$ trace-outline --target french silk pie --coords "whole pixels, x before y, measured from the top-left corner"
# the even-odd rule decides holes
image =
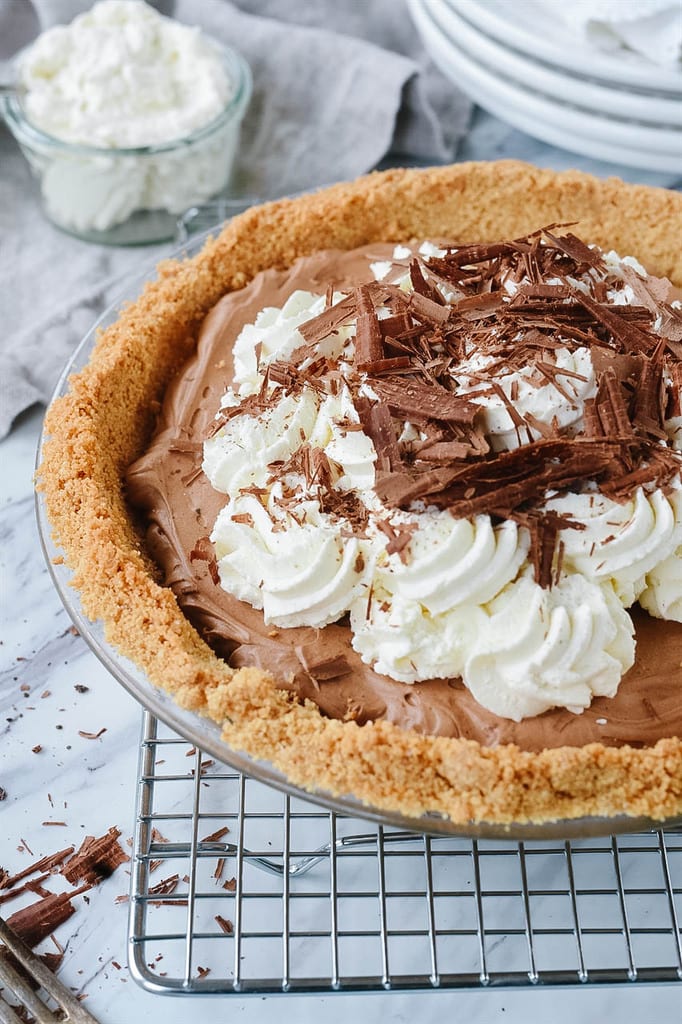
[[[679,250],[682,198],[675,193],[507,162],[377,174],[309,196],[258,207],[232,221],[192,259],[162,263],[157,277],[100,337],[89,363],[49,411],[39,485],[87,615],[104,620],[108,639],[181,704],[220,723],[227,745],[270,762],[299,787],[357,797],[374,808],[415,817],[438,813],[456,824],[524,822],[622,814],[662,820],[682,815],[682,269]]]

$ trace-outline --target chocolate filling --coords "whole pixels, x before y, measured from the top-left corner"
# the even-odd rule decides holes
[[[682,735],[682,625],[653,619],[635,607],[632,612],[637,632],[637,658],[614,699],[598,698],[579,716],[559,708],[518,723],[496,716],[479,706],[459,679],[403,684],[373,672],[351,648],[349,628],[343,621],[320,630],[309,628],[276,629],[264,623],[262,613],[233,598],[216,583],[217,570],[208,536],[226,496],[214,491],[201,469],[203,440],[211,433],[222,395],[232,380],[232,344],[242,328],[265,306],[281,306],[295,288],[325,294],[329,283],[352,295],[305,326],[302,333],[308,345],[359,312],[362,321],[356,359],[370,374],[380,402],[359,411],[363,426],[378,448],[378,488],[393,486],[397,504],[404,500],[400,459],[390,427],[391,405],[406,413],[422,400],[419,380],[400,392],[395,374],[407,366],[394,361],[407,358],[413,366],[415,346],[408,327],[416,319],[426,331],[446,333],[445,308],[433,294],[433,279],[444,280],[459,295],[456,315],[483,339],[486,319],[501,306],[484,275],[512,273],[506,262],[516,243],[462,248],[448,259],[428,261],[428,281],[418,260],[409,265],[415,292],[409,299],[409,320],[397,298],[389,320],[376,321],[371,305],[391,298],[391,287],[371,282],[370,259],[391,259],[392,246],[373,245],[350,253],[330,252],[299,260],[289,272],[265,271],[242,291],[225,296],[208,315],[201,330],[196,354],[168,389],[155,436],[147,453],[128,470],[128,496],[146,515],[148,547],[186,615],[210,645],[233,666],[253,665],[270,672],[282,687],[314,701],[328,716],[363,722],[381,718],[422,733],[475,739],[483,744],[514,743],[527,750],[590,743],[648,745],[665,736]],[[616,488],[626,474],[609,472],[613,418],[622,420],[625,399],[629,444],[652,445],[663,413],[650,396],[661,393],[656,381],[662,348],[651,343],[651,311],[645,307],[606,307],[598,295],[571,304],[571,317],[562,301],[571,288],[543,283],[545,253],[531,240],[523,254],[524,275],[534,283],[522,287],[502,325],[511,340],[522,326],[525,332],[518,359],[556,347],[551,329],[605,354],[599,372],[599,390],[584,441]],[[474,482],[458,488],[449,477],[439,491],[447,505],[470,501],[471,486],[478,486],[486,445],[471,424],[466,402],[452,395],[438,407],[445,410],[448,437],[430,442],[428,472],[438,474],[438,464],[456,457]],[[530,522],[536,570],[550,582],[555,531],[537,528],[537,519]],[[595,253],[569,234],[557,245],[567,260],[595,263]],[[271,366],[275,374],[295,374],[297,353],[285,363]],[[527,516],[528,491],[522,491],[518,517]],[[410,537],[388,538],[396,552]],[[512,451],[501,457],[503,466],[521,457]],[[537,451],[562,441],[543,437]],[[636,391],[646,369],[653,382]],[[452,355],[457,355],[457,332],[451,332]],[[645,290],[647,301],[660,303],[660,296]],[[669,474],[667,463],[654,472]],[[385,387],[375,387],[386,372]],[[615,344],[605,344],[607,330]]]

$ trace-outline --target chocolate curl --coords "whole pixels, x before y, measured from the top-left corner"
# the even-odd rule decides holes
[[[443,325],[450,319],[451,313],[450,308],[436,302],[432,299],[415,291],[410,297],[409,304],[409,311],[415,318],[424,323],[434,326]]]
[[[360,370],[383,359],[384,353],[383,338],[369,288],[361,285],[355,292],[358,313],[356,326],[355,349],[354,362]]]
[[[87,836],[79,849],[61,869],[61,874],[72,884],[84,879],[90,885],[95,885],[101,880],[110,876],[118,866],[131,860],[117,841],[121,834],[119,829],[112,826],[104,836],[98,838]]]
[[[593,315],[594,319],[604,326],[621,345],[626,352],[638,352],[649,353],[656,345],[659,339],[655,334],[643,330],[628,320],[626,315],[616,312],[616,308],[627,309],[627,307],[612,307],[596,302],[589,296],[581,292],[576,292],[576,297],[579,303]]]
[[[10,889],[19,881],[32,874],[50,870],[60,864],[73,853],[75,847],[71,846],[53,854],[45,856],[12,876],[4,875],[0,884],[0,889]]]
[[[357,299],[355,295],[351,294],[332,307],[325,309],[322,313],[298,326],[298,330],[306,342],[313,344],[319,342],[341,326],[348,323],[355,317],[357,308]]]
[[[504,518],[511,518],[516,510],[542,498],[548,488],[566,488],[583,479],[598,479],[604,474],[617,470],[625,454],[629,455],[628,439],[569,439],[537,440],[528,445],[454,468],[435,469],[417,476],[407,473],[378,474],[375,489],[379,497],[390,506],[405,507],[413,500],[423,498],[460,516],[466,516],[489,512]],[[635,448],[640,446],[634,439],[630,444]]]
[[[601,253],[599,249],[592,249],[578,237],[569,232],[563,236],[556,236],[546,228],[543,233],[550,239],[556,249],[568,256],[579,265],[585,265],[591,267],[597,267],[603,264]]]
[[[380,330],[385,341],[393,342],[411,329],[412,325],[411,321],[406,312],[401,311],[378,321]]]
[[[410,262],[410,277],[414,292],[415,292],[429,299],[439,305],[445,306],[445,300],[439,289],[424,276],[423,269],[420,261],[415,258]]]
[[[477,404],[453,393],[438,385],[431,385],[414,380],[396,382],[389,380],[379,379],[372,382],[372,389],[382,398],[393,413],[399,414],[412,421],[421,422],[428,419],[471,425],[480,408]]]
[[[596,411],[600,421],[604,436],[609,437],[635,435],[620,385],[614,370],[610,368],[598,376],[599,383],[596,399]]]
[[[643,434],[666,441],[667,435],[664,428],[665,408],[665,392],[663,372],[666,342],[663,338],[650,359],[643,357],[638,386],[635,393],[633,423]]]
[[[401,463],[401,458],[391,416],[388,407],[381,401],[373,403],[365,397],[359,397],[355,403],[357,412],[364,431],[372,440],[377,456],[377,469],[390,471],[396,469]]]
[[[69,893],[53,894],[16,912],[7,919],[7,924],[30,948],[34,948],[70,917],[76,911],[71,901],[74,897],[89,890],[91,886],[87,884]]]

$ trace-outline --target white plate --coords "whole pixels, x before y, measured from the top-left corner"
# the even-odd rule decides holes
[[[575,105],[594,112],[644,122],[652,126],[682,127],[682,101],[644,94],[627,87],[610,87],[570,74],[511,49],[482,32],[456,12],[453,6],[443,0],[430,1],[429,13],[448,39],[493,73],[508,75],[519,85],[526,86],[563,101],[570,99]]]
[[[537,0],[446,0],[466,19],[487,34],[492,35],[506,46],[515,48],[533,57],[603,82],[628,85],[650,92],[668,93],[679,99],[682,92],[682,70],[659,67],[640,55],[625,49],[616,56],[598,49],[583,37],[571,32],[570,27],[554,20]]]
[[[430,8],[423,0],[408,0],[408,6],[427,49],[444,74],[482,106],[504,121],[525,132],[550,144],[601,160],[662,172],[679,173],[682,166],[682,132],[647,129],[623,121],[617,122],[586,113],[568,105],[515,85],[487,71],[470,59],[445,36],[429,15]]]

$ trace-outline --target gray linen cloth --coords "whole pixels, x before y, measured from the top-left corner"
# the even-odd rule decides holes
[[[241,50],[254,74],[254,95],[245,119],[235,183],[246,194],[270,198],[357,176],[381,163],[438,163],[454,159],[457,141],[465,133],[470,111],[470,102],[435,69],[422,49],[403,0],[240,0],[156,0],[155,7]],[[121,293],[123,277],[152,265],[169,252],[169,245],[132,249],[97,246],[71,238],[50,225],[42,214],[37,187],[11,135],[3,126],[0,137],[0,439],[8,432],[16,416],[34,403],[47,401],[65,361],[101,311]],[[67,22],[91,4],[84,0],[0,0],[0,60],[6,59],[51,24]]]

